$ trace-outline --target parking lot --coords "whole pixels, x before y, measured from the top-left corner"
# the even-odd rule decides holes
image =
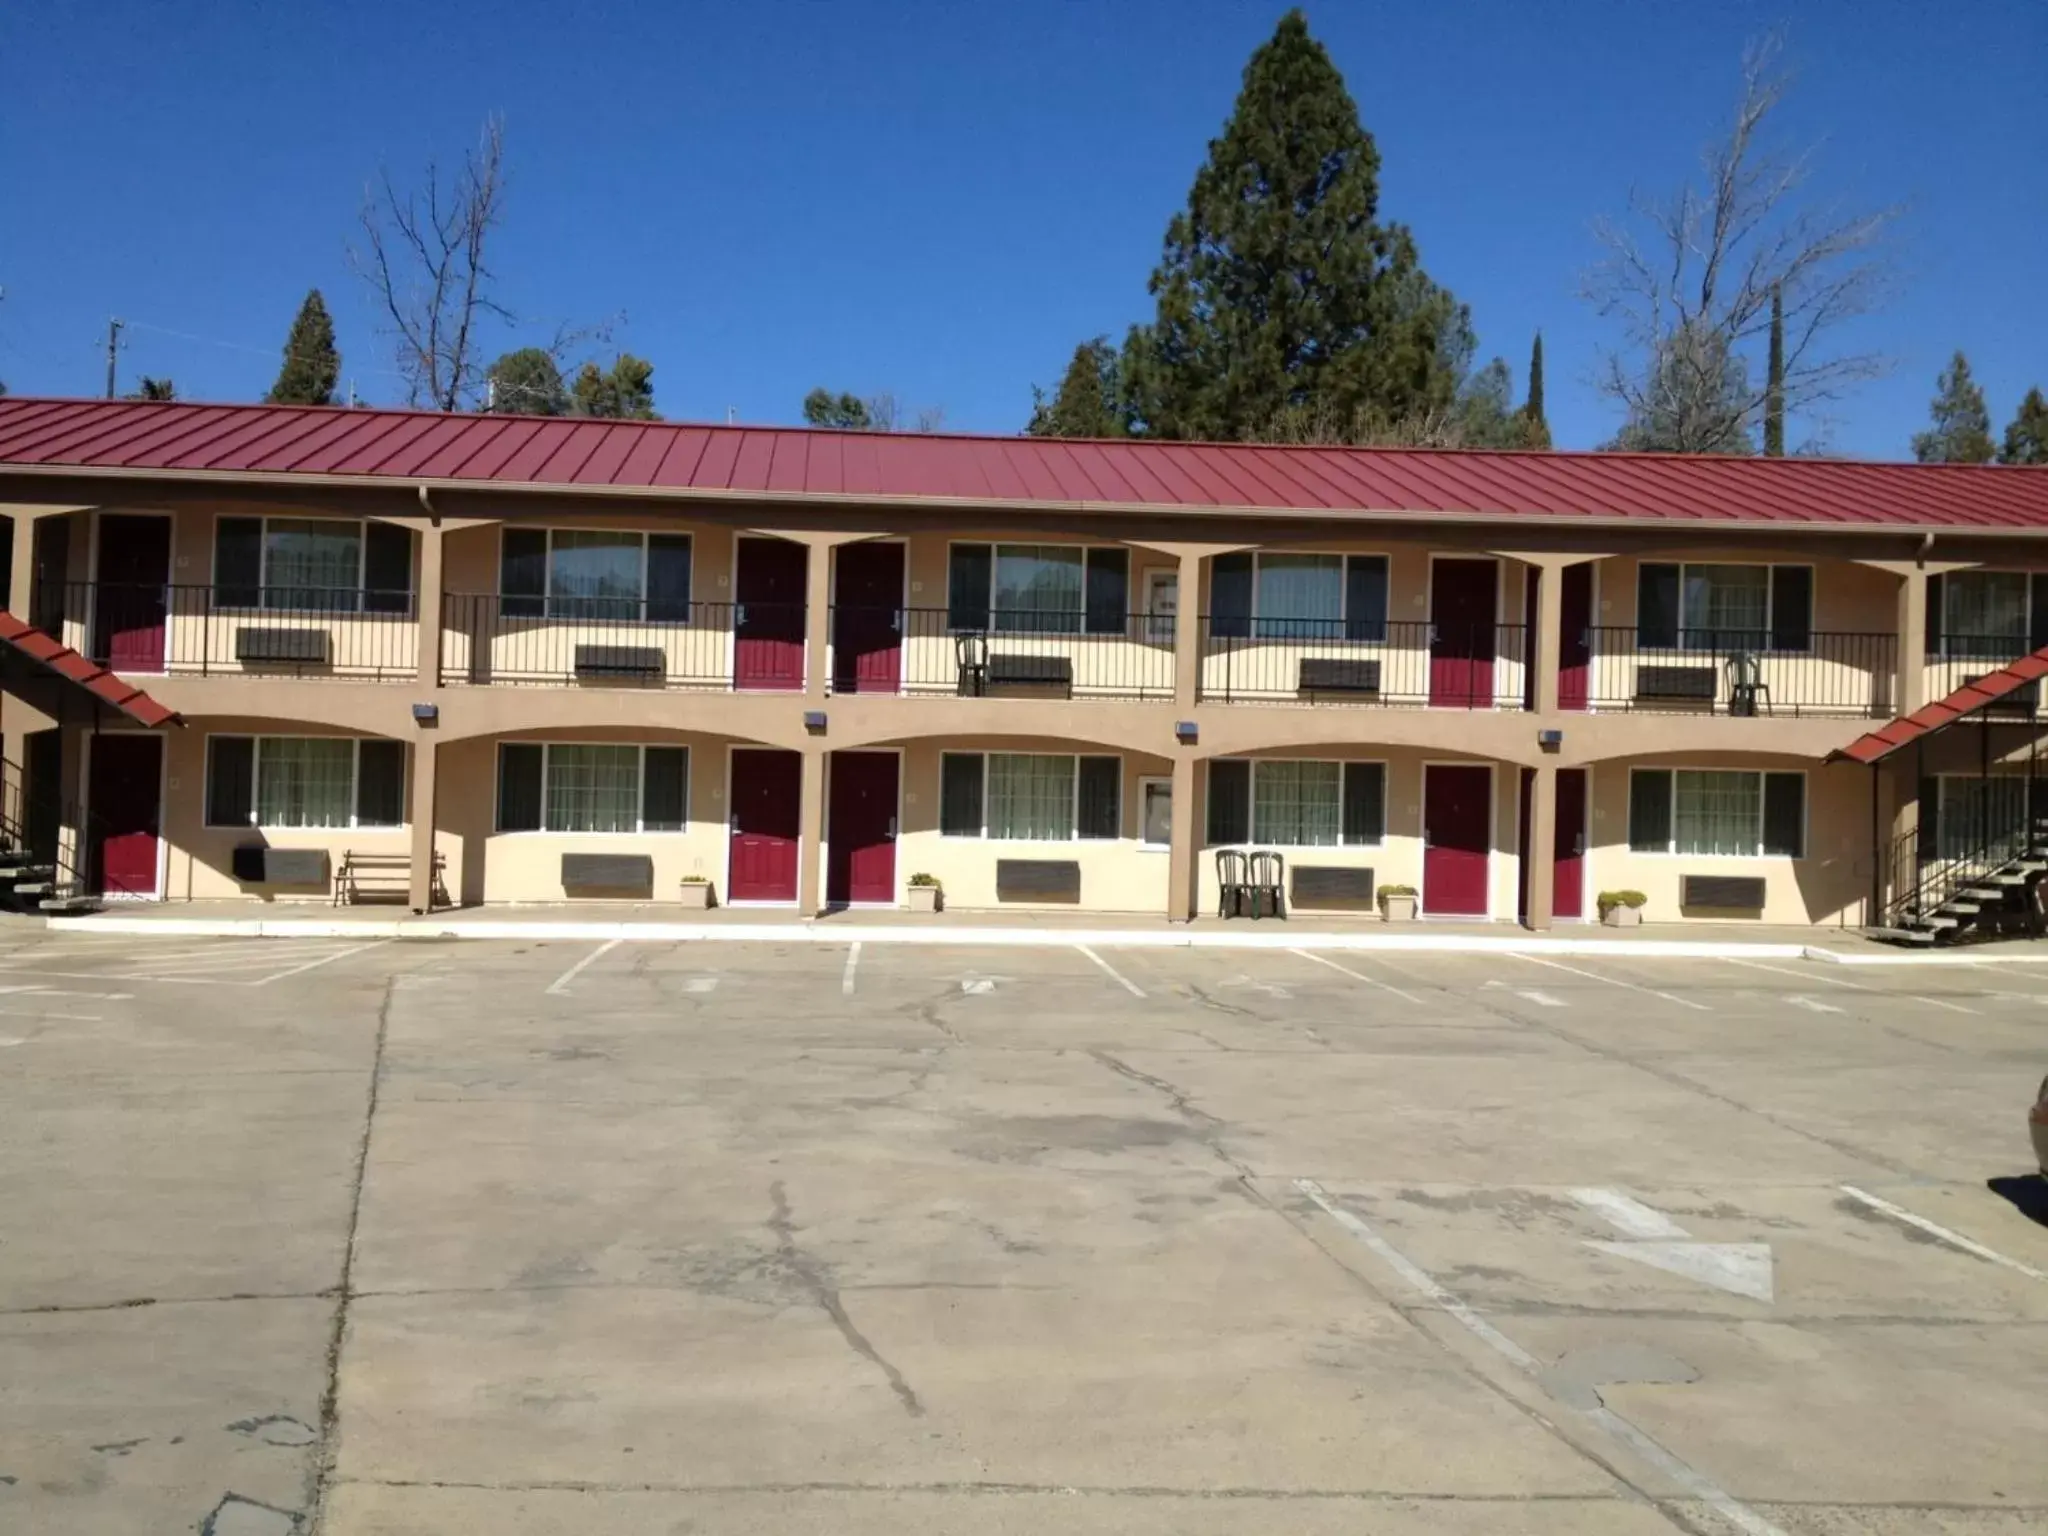
[[[2022,1116],[2048,1061],[2048,966],[1858,969],[1805,962],[840,944],[296,941],[78,935],[11,929],[0,940],[0,1531],[652,1536],[656,1533],[1537,1533],[2016,1533],[2048,1520],[2048,1238]]]

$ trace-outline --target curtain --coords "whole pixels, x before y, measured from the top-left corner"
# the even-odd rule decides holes
[[[1268,759],[1254,765],[1252,839],[1258,843],[1289,847],[1334,846],[1340,842],[1341,818],[1340,765],[1333,762],[1301,762]]]
[[[1068,756],[1011,754],[990,754],[988,761],[986,827],[990,838],[1043,841],[1068,841],[1074,837],[1075,758]]]
[[[351,822],[356,743],[346,738],[264,738],[257,743],[256,824],[266,828],[347,828]]]
[[[998,546],[995,564],[994,629],[1000,632],[1035,634],[1071,634],[1080,632],[1083,612],[1083,551],[1080,547],[1034,546]]]
[[[623,620],[638,619],[643,590],[642,539],[638,533],[596,530],[554,530],[549,582],[549,612],[555,616]]]
[[[1259,556],[1257,567],[1256,632],[1260,638],[1340,639],[1344,580],[1341,555],[1271,554]]]
[[[353,610],[358,603],[361,577],[361,525],[347,522],[272,520],[267,523],[265,536],[264,607],[275,610]]]
[[[1685,646],[1713,648],[1763,648],[1768,636],[1769,567],[1760,566],[1722,565],[1687,565],[1684,575],[1682,619]]]
[[[550,832],[631,832],[637,829],[639,809],[639,749],[629,746],[551,745],[546,752],[545,827]]]
[[[1675,774],[1675,852],[1682,855],[1718,855],[1757,856],[1761,818],[1761,774],[1743,771],[1680,771]]]

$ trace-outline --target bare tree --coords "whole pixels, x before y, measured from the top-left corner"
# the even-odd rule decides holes
[[[364,248],[350,250],[351,265],[370,284],[387,315],[400,370],[408,382],[408,403],[454,412],[474,402],[483,390],[486,368],[481,346],[481,328],[488,318],[510,323],[514,316],[493,295],[494,275],[486,260],[490,236],[501,221],[505,188],[502,120],[494,115],[484,122],[478,146],[465,154],[460,168],[448,174],[430,160],[422,188],[401,193],[386,169],[366,196],[361,214]]]
[[[1631,193],[1629,218],[1598,221],[1594,230],[1607,255],[1583,278],[1582,293],[1604,316],[1619,320],[1623,344],[1603,353],[1596,382],[1629,416],[1620,444],[1685,452],[1749,452],[1773,386],[1767,370],[1748,368],[1745,356],[1768,338],[1774,294],[1782,294],[1784,341],[1781,409],[1810,414],[1889,366],[1879,353],[1833,350],[1832,332],[1888,299],[1894,274],[1887,243],[1899,208],[1857,213],[1803,202],[1813,156],[1779,152],[1764,141],[1771,117],[1791,83],[1780,65],[1781,39],[1774,33],[1744,50],[1741,97],[1727,136],[1703,151],[1704,184],[1687,184],[1673,200],[1655,200]]]

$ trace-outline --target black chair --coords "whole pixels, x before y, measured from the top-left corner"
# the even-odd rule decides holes
[[[1284,919],[1286,915],[1284,900],[1284,858],[1278,853],[1267,849],[1250,853],[1247,888],[1251,906],[1251,916],[1255,920],[1260,916],[1262,906],[1272,915]]]
[[[981,697],[986,695],[988,687],[989,663],[988,639],[986,633],[979,631],[962,631],[955,635],[956,656],[958,667],[957,694],[963,697]]]
[[[1215,853],[1219,886],[1219,919],[1244,915],[1250,894],[1247,857],[1242,851],[1224,849]]]

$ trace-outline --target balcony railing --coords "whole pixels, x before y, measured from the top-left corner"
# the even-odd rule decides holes
[[[52,606],[43,612],[52,634],[100,665],[125,673],[184,673],[396,680],[417,675],[418,633],[412,593],[347,588],[66,583],[60,614]]]
[[[889,608],[836,605],[832,608],[830,690],[834,693],[895,693],[924,696],[1144,700],[1171,700],[1175,682],[1175,622],[1172,616],[1101,611],[989,613],[985,624],[955,625],[948,610],[940,608]]]
[[[1201,621],[1200,697],[1207,702],[1341,704],[1480,709],[1528,708],[1527,626],[1519,624],[1461,626],[1411,621],[1204,616]]]
[[[1965,685],[2011,664],[2035,648],[2027,640],[2006,635],[1944,633],[1930,634],[1925,661],[1925,698],[1939,700]],[[1987,714],[1995,717],[2030,714],[2040,698],[2038,682],[2015,691]]]
[[[1822,716],[1887,718],[1896,712],[1896,638],[1877,633],[1811,632],[1803,649],[1772,649],[1770,634],[1738,632],[1686,633],[1679,644],[1644,644],[1635,628],[1601,627],[1588,630],[1578,647],[1566,646],[1559,691],[1561,707],[1753,716]]]
[[[444,684],[572,685],[713,690],[798,691],[804,686],[805,608],[801,603],[683,603],[630,599],[451,594],[445,599],[441,671]]]

